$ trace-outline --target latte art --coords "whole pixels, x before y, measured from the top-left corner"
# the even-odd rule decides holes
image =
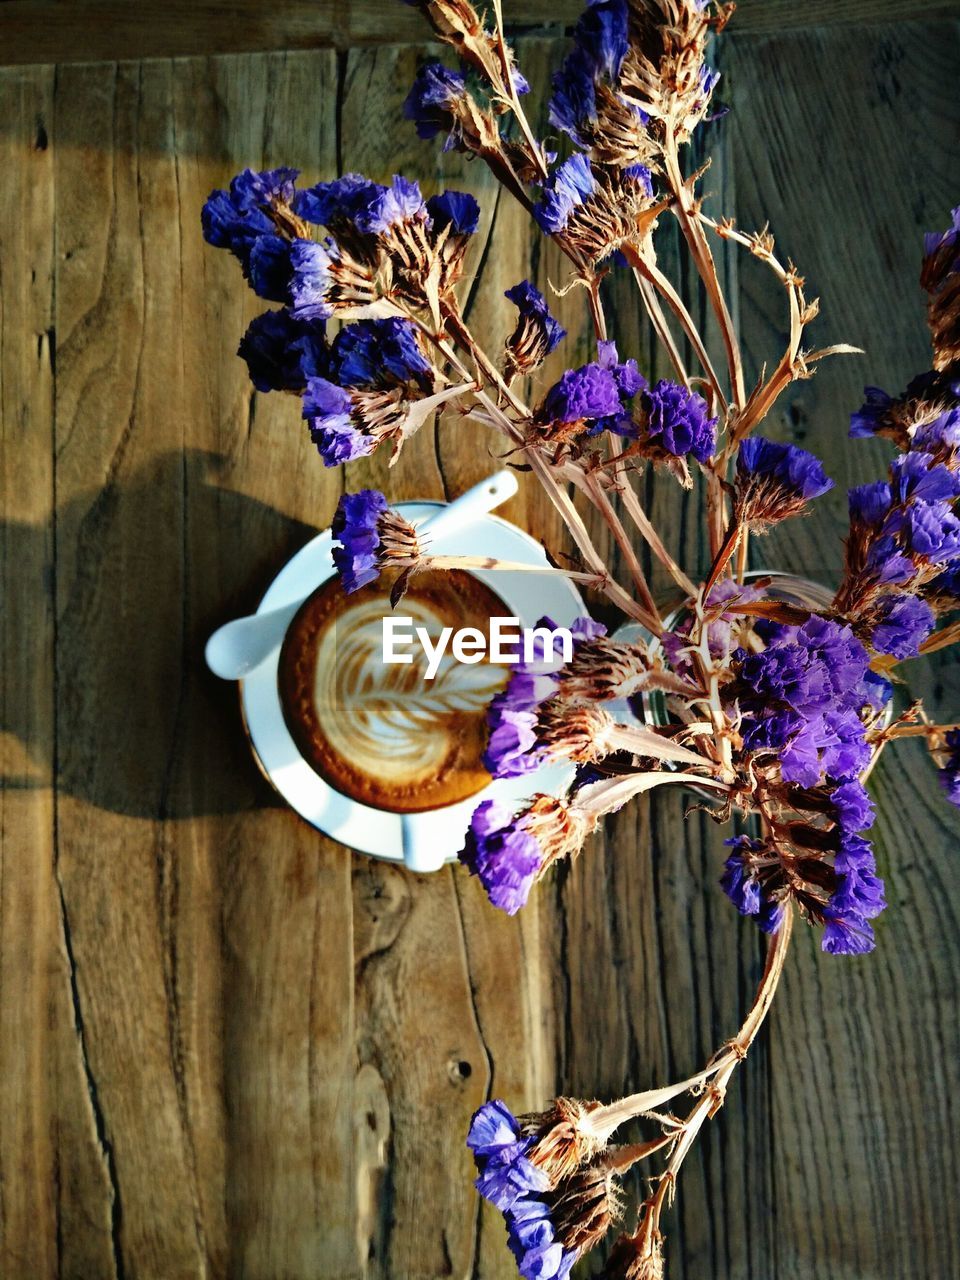
[[[441,660],[433,680],[424,680],[426,659],[421,649],[408,664],[385,664],[382,649],[383,619],[391,613],[387,592],[379,584],[345,596],[335,580],[321,588],[302,607],[285,637],[279,671],[281,700],[288,726],[301,753],[335,789],[372,806],[400,812],[416,812],[453,803],[479,791],[490,779],[480,760],[486,735],[485,714],[489,701],[507,680],[507,669],[484,662],[467,666],[448,654]],[[447,572],[418,576],[403,599],[403,613],[436,640],[445,627],[471,625],[484,628],[490,617],[504,611],[503,601],[468,574]]]

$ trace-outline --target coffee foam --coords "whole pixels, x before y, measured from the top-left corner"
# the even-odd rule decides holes
[[[426,659],[420,646],[413,647],[410,664],[385,664],[382,653],[382,619],[391,612],[386,589],[378,584],[346,597],[336,581],[326,584],[303,605],[285,638],[279,669],[281,700],[289,729],[302,754],[333,787],[366,804],[398,812],[417,812],[453,803],[479,791],[490,779],[480,760],[486,737],[485,713],[491,699],[506,681],[506,669],[483,662],[467,666],[446,653],[433,680],[425,681]],[[436,640],[444,626],[476,626],[485,631],[489,618],[507,612],[503,602],[483,584],[466,574],[456,572],[416,576],[403,600],[401,612]]]

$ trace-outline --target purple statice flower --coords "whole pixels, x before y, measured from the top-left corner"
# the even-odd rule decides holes
[[[343,387],[385,387],[412,383],[428,393],[432,388],[432,368],[421,348],[414,323],[404,318],[390,317],[386,318],[359,320],[342,328],[331,345],[329,361],[329,378]]]
[[[338,252],[336,247],[331,241],[324,245],[309,240],[297,239],[288,245],[289,270],[288,289],[293,312],[300,319],[326,319],[333,315],[333,308],[328,299],[328,293],[331,282],[330,265],[337,260]]]
[[[930,454],[945,455],[953,460],[960,447],[960,407],[950,407],[929,422],[918,426],[914,432],[912,444],[914,448]]]
[[[336,235],[351,230],[364,236],[376,236],[382,234],[398,223],[415,219],[427,220],[427,212],[418,183],[394,174],[389,187],[375,182],[359,174],[352,173],[328,182],[321,182],[296,194],[293,206],[298,216],[309,222],[325,226]]]
[[[855,778],[835,786],[830,796],[838,826],[845,832],[858,832],[871,826],[875,816],[874,807],[862,782]]]
[[[341,329],[330,348],[325,374],[308,378],[303,399],[303,416],[309,424],[311,435],[326,465],[333,466],[373,452],[382,438],[401,439],[409,413],[424,392],[432,391],[432,369],[419,344],[415,327],[407,319],[394,317],[371,320],[360,320]]]
[[[646,380],[639,371],[636,361],[630,357],[624,362],[620,362],[616,345],[613,340],[600,340],[597,345],[598,349],[598,365],[611,372],[616,382],[622,397],[626,399],[632,398],[639,390],[646,387]]]
[[[870,643],[875,652],[888,654],[898,659],[918,656],[920,645],[934,629],[936,619],[933,609],[926,601],[916,596],[907,594],[888,594],[883,596],[871,610],[871,622]]]
[[[294,198],[294,183],[300,171],[288,168],[280,168],[270,171],[256,172],[247,168],[233,178],[228,190],[214,190],[208,198],[201,213],[201,223],[204,237],[212,246],[230,249],[246,266],[252,244],[259,236],[275,234],[275,223],[269,212],[276,204],[288,205]]]
[[[469,870],[480,879],[492,904],[512,916],[526,903],[543,861],[543,852],[537,840],[516,817],[512,808],[495,800],[487,800],[480,803],[474,811],[460,859]]]
[[[534,214],[541,228],[549,234],[558,234],[565,229],[573,211],[587,200],[598,188],[588,159],[580,153],[575,153],[553,171],[544,185],[542,199],[534,208]]]
[[[440,232],[449,227],[451,235],[469,237],[475,233],[479,225],[480,207],[475,197],[468,193],[449,190],[427,199],[426,206],[435,232]]]
[[[725,869],[720,881],[721,886],[738,911],[744,915],[756,916],[760,912],[762,899],[761,882],[754,869],[748,865],[747,854],[763,852],[764,846],[762,842],[743,835],[724,840],[725,845],[736,850],[724,862]]]
[[[331,526],[332,535],[340,544],[332,547],[332,556],[345,591],[350,593],[377,579],[380,572],[381,535],[379,529],[380,518],[388,509],[387,500],[381,492],[374,490],[363,490],[353,494],[344,494],[340,499]]]
[[[872,529],[879,529],[890,510],[892,503],[891,486],[887,482],[879,481],[851,488],[848,492],[848,503],[851,523],[857,523]]]
[[[916,500],[928,502],[949,501],[960,495],[960,476],[944,465],[935,463],[929,453],[910,451],[896,457],[890,465],[892,495],[898,503],[903,504]]]
[[[833,796],[841,829],[841,837],[834,861],[836,886],[827,903],[818,913],[824,928],[820,947],[828,954],[863,954],[873,950],[875,943],[873,929],[870,922],[886,908],[884,885],[877,873],[874,851],[868,839],[851,829],[857,823],[867,826],[873,821],[874,811],[860,783],[850,782],[835,789]]]
[[[459,72],[450,69],[438,61],[430,61],[419,68],[412,87],[403,105],[403,115],[414,122],[418,136],[426,140],[432,139],[441,131],[448,134],[445,150],[454,145],[457,127],[453,111],[456,103],[466,96],[466,78]]]
[[[648,436],[674,456],[681,457],[691,454],[701,463],[707,463],[715,450],[717,418],[710,418],[705,400],[699,395],[670,380],[662,379],[642,394],[641,403],[646,413]]]
[[[740,519],[747,523],[757,522],[761,525],[781,520],[800,512],[808,501],[825,493],[833,486],[833,481],[825,475],[821,462],[812,454],[793,445],[775,442],[760,436],[750,436],[742,442],[737,456],[736,471],[736,502]]]
[[[870,438],[876,435],[878,429],[884,422],[887,414],[894,402],[892,397],[882,389],[874,386],[869,386],[864,389],[864,403],[858,410],[851,414],[849,434],[850,438]]]
[[[914,501],[902,512],[896,513],[884,526],[892,533],[900,533],[906,544],[906,549],[916,559],[934,564],[945,564],[960,557],[960,520],[953,512],[949,503],[944,501],[934,502]]]
[[[556,693],[556,680],[551,673],[533,673],[520,665],[512,674],[505,689],[494,697],[487,714],[487,723],[490,731],[483,759],[485,766],[494,778],[522,776],[537,769],[546,759],[546,751],[538,742],[537,725],[540,705]]]
[[[776,750],[784,780],[811,788],[829,777],[838,782],[856,778],[869,761],[870,753],[860,712],[872,703],[873,691],[866,686],[870,655],[848,626],[814,615],[800,627],[775,626],[757,629],[767,635],[767,646],[761,653],[740,652],[738,664],[744,743],[746,750]]]
[[[851,913],[842,914],[833,912],[828,908],[824,913],[824,926],[821,947],[825,953],[835,955],[858,955],[870,953],[875,948],[875,937],[873,929],[868,920],[862,916]]]
[[[516,305],[519,313],[516,328],[507,343],[508,360],[514,370],[523,373],[531,372],[553,351],[567,333],[553,316],[542,293],[528,280],[524,280],[505,291],[505,297]]]
[[[238,348],[238,354],[246,361],[251,380],[258,391],[283,390],[302,391],[308,376],[319,376],[326,367],[327,350],[324,323],[303,322],[293,317],[287,309],[264,312],[251,322]]]
[[[938,771],[938,778],[946,798],[953,805],[960,807],[960,729],[951,729],[944,735],[944,749],[947,754],[945,761]]]
[[[493,1100],[483,1104],[473,1117],[466,1142],[474,1157],[478,1173],[475,1184],[480,1194],[503,1213],[508,1233],[508,1243],[517,1261],[519,1273],[526,1280],[566,1280],[579,1252],[566,1249],[556,1237],[549,1206],[544,1197],[552,1190],[548,1176],[530,1161],[528,1154],[535,1141],[533,1136],[523,1137],[517,1120],[501,1100]]]
[[[251,242],[244,266],[244,273],[251,287],[257,295],[270,301],[289,302],[292,273],[290,240],[275,234],[263,234]]]
[[[353,399],[345,389],[323,377],[308,377],[303,399],[303,417],[307,421],[312,439],[326,466],[335,466],[372,453],[376,445],[375,437],[361,431],[353,420]]]
[[[599,0],[589,7],[580,18],[573,33],[574,47],[552,79],[553,91],[549,106],[550,123],[570,136],[578,147],[588,150],[598,122],[597,89],[601,82],[616,85],[629,45],[627,0]],[[646,119],[638,108],[632,108],[639,119]],[[626,99],[622,99],[624,111],[631,109]]]
[[[584,423],[584,429],[591,435],[608,428],[624,432],[629,429],[629,416],[624,401],[631,398],[645,383],[634,360],[619,362],[615,343],[602,341],[598,346],[598,360],[575,369],[566,371],[547,393],[538,415],[542,421],[549,423]]]
[[[556,693],[561,673],[543,661],[530,664],[519,663],[514,667],[507,685],[492,701],[487,713],[487,723],[490,731],[483,759],[484,765],[495,778],[516,777],[531,773],[545,761],[547,753],[538,740],[538,720],[541,705]],[[588,617],[580,617],[570,627],[575,644],[605,635],[606,628]],[[553,630],[555,625],[545,617],[537,625]]]

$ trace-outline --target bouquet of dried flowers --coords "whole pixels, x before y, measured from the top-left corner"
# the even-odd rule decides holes
[[[947,801],[960,805],[960,726],[930,723],[919,703],[892,714],[897,664],[955,642],[960,622],[937,623],[960,606],[960,210],[947,232],[926,237],[922,270],[933,349],[932,365],[897,398],[869,387],[849,434],[888,438],[894,451],[886,479],[851,489],[844,575],[835,597],[820,607],[785,600],[770,578],[745,579],[748,539],[800,514],[833,484],[813,454],[756,434],[785,387],[846,346],[804,351],[804,328],[818,311],[793,264],[780,262],[768,231],[750,234],[702,209],[698,173],[684,173],[682,150],[709,113],[718,77],[705,60],[709,36],[723,27],[733,8],[703,0],[589,0],[554,82],[549,111],[559,142],[535,138],[523,108],[528,87],[505,39],[499,0],[481,17],[466,0],[409,0],[460,62],[421,66],[404,108],[420,136],[479,157],[569,259],[572,284],[583,286],[596,330],[596,359],[566,372],[530,404],[518,388],[566,336],[541,293],[527,280],[507,291],[518,318],[499,352],[484,351],[465,321],[457,291],[480,210],[472,195],[449,190],[424,200],[417,182],[397,175],[387,187],[355,173],[298,190],[296,171],[244,172],[206,202],[202,226],[209,243],[231,250],[256,294],[281,306],[254,319],[239,347],[257,389],[293,392],[324,463],[337,466],[388,444],[395,454],[430,415],[449,411],[501,434],[513,463],[533,472],[564,519],[578,552],[572,568],[547,568],[594,589],[640,628],[628,642],[583,617],[570,662],[518,664],[489,709],[488,769],[495,777],[526,775],[548,759],[575,762],[577,777],[563,798],[535,794],[518,812],[492,800],[478,804],[461,858],[498,908],[514,914],[554,862],[574,856],[601,819],[639,794],[664,785],[694,788],[717,821],[739,819],[719,881],[725,894],[771,939],[760,986],[743,1026],[694,1077],[608,1104],[559,1097],[541,1113],[516,1116],[502,1100],[486,1102],[468,1132],[481,1194],[501,1211],[523,1277],[564,1277],[619,1216],[617,1183],[625,1168],[659,1157],[634,1231],[617,1239],[605,1267],[608,1280],[662,1275],[661,1217],[684,1159],[753,1041],[774,996],[796,916],[819,930],[827,954],[869,952],[885,896],[868,834],[875,813],[864,782],[887,744],[910,735],[926,738]],[[439,558],[380,492],[346,494],[334,518],[337,567],[348,592],[391,572],[395,600],[413,575],[428,567],[507,568],[485,558]],[[716,239],[735,242],[767,264],[788,307],[788,346],[751,389],[711,248]],[[699,475],[712,564],[704,581],[692,581],[656,533],[634,481],[649,465],[687,489]],[[609,270],[627,271],[675,374],[652,385],[607,335],[599,281]],[[676,219],[723,339],[724,367],[715,367],[694,317],[657,262],[653,238],[662,217]],[[644,540],[684,599],[669,623],[663,618],[636,549]],[[584,502],[600,514],[622,554],[624,582],[598,554],[580,510]],[[626,723],[616,707],[655,694],[666,711],[655,723]],[[656,1135],[643,1143],[614,1143],[618,1128],[637,1117],[653,1123]],[[666,1107],[686,1093],[694,1102],[684,1117]],[[328,340],[327,320],[347,322]]]

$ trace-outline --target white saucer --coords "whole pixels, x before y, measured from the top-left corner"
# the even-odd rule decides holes
[[[240,684],[241,705],[248,735],[263,772],[292,808],[313,826],[358,851],[394,861],[403,861],[418,871],[434,870],[457,857],[474,808],[483,799],[521,800],[538,792],[562,794],[573,777],[572,765],[551,765],[520,778],[497,780],[468,800],[442,809],[406,815],[377,810],[342,795],[323,780],[301,756],[285,724],[278,692],[279,644],[266,660]],[[480,571],[475,575],[499,595],[524,627],[531,626],[547,615],[559,626],[569,626],[587,611],[571,581],[555,575]],[[450,555],[483,554],[505,560],[538,565],[548,564],[542,548],[527,533],[494,515],[486,515],[443,538],[442,552]],[[256,612],[262,613],[301,601],[334,574],[329,529],[315,537],[286,563],[269,587]],[[416,523],[445,505],[440,503],[410,502],[395,506]]]

